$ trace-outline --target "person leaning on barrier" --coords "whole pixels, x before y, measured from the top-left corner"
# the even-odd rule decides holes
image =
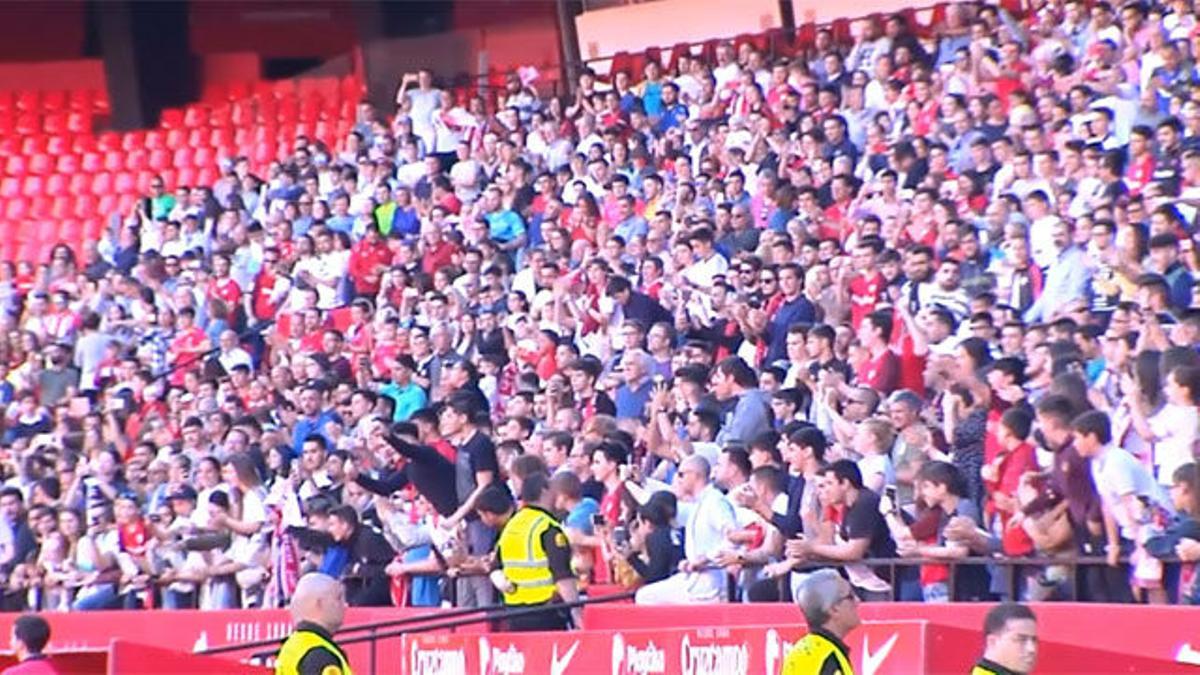
[[[349,662],[345,652],[333,641],[333,635],[342,625],[346,609],[346,604],[343,585],[333,578],[321,573],[314,572],[305,575],[299,579],[290,604],[290,609],[295,629],[282,646],[277,657],[275,671],[276,675],[351,675]]]
[[[484,523],[500,530],[496,551],[496,568],[490,575],[493,584],[503,593],[504,604],[511,608],[529,608],[561,601],[574,603],[579,597],[571,565],[571,550],[565,533],[552,513],[553,496],[547,476],[539,473],[526,477],[522,484],[520,497],[525,506],[515,510],[511,498],[503,488],[492,486],[480,493],[476,506]],[[507,621],[507,631],[564,630],[568,624],[567,615],[558,609],[512,616]],[[576,608],[570,611],[574,625],[580,625],[580,610]]]
[[[1032,672],[1036,664],[1038,648],[1036,617],[1029,607],[1016,603],[1003,603],[991,609],[984,620],[985,651],[982,657],[971,670],[971,675],[1024,675]]]
[[[822,569],[809,575],[797,588],[797,601],[810,630],[788,653],[783,664],[782,675],[853,675],[848,646],[843,641],[846,635],[861,623],[858,611],[857,598],[851,585],[833,569]]]

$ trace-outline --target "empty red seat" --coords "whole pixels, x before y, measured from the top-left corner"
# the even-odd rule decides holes
[[[200,147],[195,149],[192,160],[193,165],[197,167],[210,167],[215,165],[215,157],[212,147]]]
[[[60,173],[56,173],[47,177],[45,181],[45,193],[53,197],[60,197],[69,194],[68,186],[68,179],[66,174]]]
[[[97,147],[97,142],[96,138],[90,135],[75,135],[72,140],[72,150],[77,153],[83,153],[95,151]]]
[[[50,207],[50,218],[60,222],[72,215],[73,200],[69,197],[64,195],[59,195],[54,197]]]
[[[176,149],[173,156],[173,164],[177,169],[181,169],[185,167],[189,167],[193,166],[193,158],[194,150],[189,147],[181,147]]]
[[[145,137],[145,148],[152,151],[161,149],[165,147],[165,134],[160,130],[148,130]]]
[[[16,107],[20,110],[28,111],[38,109],[39,105],[39,96],[37,91],[27,90],[18,92],[16,99]]]
[[[81,173],[77,173],[70,176],[68,188],[70,193],[80,199],[91,198],[90,194],[90,189],[92,181],[92,176]]]
[[[71,152],[71,140],[67,136],[61,135],[53,135],[46,138],[46,153],[55,156],[61,155],[65,153]]]
[[[163,182],[165,189],[169,191],[174,190],[176,183],[177,171],[173,168],[165,168],[159,172]]]
[[[215,166],[210,165],[198,169],[196,181],[199,185],[210,186],[216,182],[219,174]]]
[[[5,201],[4,216],[7,220],[20,220],[24,218],[28,212],[29,205],[26,199],[22,198],[12,198]]]
[[[90,218],[83,221],[83,235],[85,239],[90,240],[99,239],[105,227],[103,218]]]
[[[170,166],[172,161],[172,154],[168,151],[164,149],[156,149],[150,152],[148,162],[149,168],[156,171],[160,171]]]
[[[27,175],[24,179],[22,185],[22,194],[30,197],[43,195],[45,186],[43,177],[39,175]]]
[[[99,216],[106,217],[111,215],[116,211],[118,204],[118,195],[107,191],[106,193],[98,196],[96,211]]]
[[[130,151],[126,156],[125,168],[131,171],[140,171],[148,168],[148,154],[145,150],[138,149]]]
[[[0,180],[0,198],[9,199],[20,195],[22,182],[20,178],[12,176],[8,176]]]
[[[84,219],[92,217],[96,214],[97,200],[93,195],[77,195],[74,200],[72,214],[75,218]]]
[[[21,153],[28,156],[38,153],[45,152],[46,146],[46,137],[39,134],[28,134],[22,140],[21,149]]]
[[[68,177],[78,172],[81,164],[79,156],[71,153],[59,155],[56,164],[55,171],[59,174],[65,175],[63,177]]]
[[[97,152],[85,152],[81,158],[81,170],[88,173],[96,173],[103,170],[104,162],[104,156]]]
[[[97,139],[98,145],[98,149],[106,152],[110,151],[119,150],[121,143],[121,136],[114,132],[103,132]]]
[[[208,146],[218,147],[234,143],[234,130],[228,127],[220,127],[213,129],[208,140]]]
[[[42,92],[41,96],[40,107],[45,110],[52,111],[58,111],[64,109],[67,105],[67,95],[65,91],[61,90],[51,90]]]
[[[65,113],[57,112],[45,114],[42,118],[41,128],[45,133],[56,134],[64,132],[67,126]]]
[[[23,176],[27,173],[28,169],[26,158],[23,154],[13,154],[7,160],[5,166],[5,173],[10,176]]]
[[[93,91],[86,89],[73,89],[68,94],[68,107],[74,111],[85,111],[89,112],[93,109],[94,103]]]
[[[221,127],[228,126],[231,121],[231,107],[227,102],[211,109],[208,121],[208,125],[212,127]]]
[[[200,104],[187,106],[184,111],[183,126],[189,128],[194,128],[207,126],[209,118],[209,111],[206,105]]]
[[[145,131],[139,130],[126,132],[122,137],[121,144],[121,148],[124,152],[128,152],[145,147]]]
[[[51,172],[55,166],[55,161],[51,155],[43,153],[38,153],[30,157],[29,166],[29,172],[41,175],[45,175]]]
[[[125,156],[123,152],[114,150],[106,153],[104,157],[103,170],[111,172],[119,171],[124,168],[124,163]]]
[[[98,173],[94,175],[90,191],[94,195],[102,197],[112,192],[112,175],[108,173]]]
[[[119,213],[130,213],[141,196],[133,192],[129,192],[119,196],[117,202],[117,209]]]
[[[50,217],[51,198],[43,196],[39,196],[31,198],[28,216],[38,220],[44,220]],[[40,228],[34,227],[26,233],[33,237],[41,236]]]
[[[0,157],[7,157],[15,155],[19,153],[20,146],[20,142],[18,139],[11,137],[0,138]]]
[[[59,225],[57,235],[59,240],[65,242],[77,242],[83,239],[83,226],[82,222],[72,219],[64,219],[68,216],[64,216]]]
[[[187,136],[185,131],[181,129],[169,129],[165,139],[165,145],[167,148],[172,150],[177,149],[186,145],[186,140]]]
[[[187,140],[187,145],[192,148],[198,148],[207,145],[211,131],[205,128],[195,128],[188,131]]]
[[[116,193],[120,195],[124,195],[136,193],[136,177],[130,172],[120,172],[115,176],[114,181],[113,188]]]
[[[0,111],[11,111],[15,106],[15,99],[13,91],[4,90],[0,92]]]
[[[23,112],[18,114],[13,127],[13,131],[19,134],[32,134],[40,131],[41,121],[38,115],[34,113]]]
[[[169,108],[163,110],[160,116],[160,126],[165,129],[172,129],[181,127],[183,125],[184,115],[182,109]]]
[[[177,167],[175,180],[173,184],[175,188],[186,186],[191,186],[195,184],[196,170],[190,166]]]

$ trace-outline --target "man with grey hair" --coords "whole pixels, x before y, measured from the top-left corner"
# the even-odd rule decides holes
[[[652,394],[653,386],[650,374],[654,367],[653,357],[641,349],[630,349],[623,354],[620,361],[621,375],[623,382],[618,388],[615,395],[616,417],[620,419],[646,419],[646,407]]]
[[[667,579],[645,586],[638,591],[635,600],[639,604],[676,604],[721,602],[725,600],[727,576],[724,570],[712,562],[727,545],[727,535],[737,527],[733,505],[710,481],[710,463],[701,456],[692,454],[682,461],[676,474],[674,488],[679,500],[679,518],[685,521],[685,559],[679,563],[679,571]]]
[[[861,623],[855,594],[849,583],[834,569],[822,569],[807,576],[797,590],[797,601],[808,625],[809,631],[792,649],[785,658],[782,670],[782,675],[853,675],[848,646],[844,642],[846,635]]]

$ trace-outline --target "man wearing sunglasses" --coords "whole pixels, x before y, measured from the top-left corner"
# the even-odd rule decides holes
[[[797,589],[797,600],[810,631],[788,653],[783,664],[782,675],[820,674],[825,675],[853,675],[848,646],[843,641],[846,635],[861,623],[858,611],[857,599],[849,583],[834,570],[827,568],[813,573],[804,580]]]

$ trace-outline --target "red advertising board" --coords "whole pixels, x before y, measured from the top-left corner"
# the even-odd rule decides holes
[[[155,610],[151,611],[116,611],[44,613],[51,626],[51,650],[58,651],[85,649],[107,649],[113,639],[117,639],[152,645],[179,652],[191,653],[225,645],[263,640],[283,640],[291,630],[292,622],[287,610],[234,610],[212,611],[186,610]],[[439,610],[407,608],[350,608],[345,619],[346,626],[374,623],[423,615],[437,615]],[[397,663],[400,658],[400,639],[379,640],[375,657],[376,664]],[[371,659],[369,646],[364,642],[347,647],[347,652],[352,664],[366,671]],[[0,618],[0,635],[8,635],[16,614],[2,614]],[[247,656],[246,652],[222,654],[227,659],[240,659]],[[480,630],[480,626],[466,626],[463,630]],[[382,667],[377,672],[390,672]]]
[[[497,633],[482,635],[411,635],[404,637],[402,670],[403,675],[456,675],[466,673],[486,675],[601,673],[616,675],[742,675],[779,672],[787,650],[804,633],[798,626],[746,626],[653,630],[618,630],[548,633]],[[925,671],[925,622],[866,623],[849,636],[856,672],[868,675],[911,675]]]
[[[1200,665],[1200,611],[1193,607],[1067,603],[1033,603],[1037,617],[1041,642],[1094,650],[1107,650],[1149,659]],[[797,607],[789,604],[734,604],[708,605],[700,612],[693,606],[590,606],[585,609],[584,624],[587,629],[610,630],[616,628],[645,629],[657,626],[770,625],[803,625],[803,619]],[[993,605],[984,603],[861,603],[859,607],[862,618],[868,621],[926,620],[932,624],[964,629],[974,636],[976,650],[982,646],[981,630],[984,616]]]

